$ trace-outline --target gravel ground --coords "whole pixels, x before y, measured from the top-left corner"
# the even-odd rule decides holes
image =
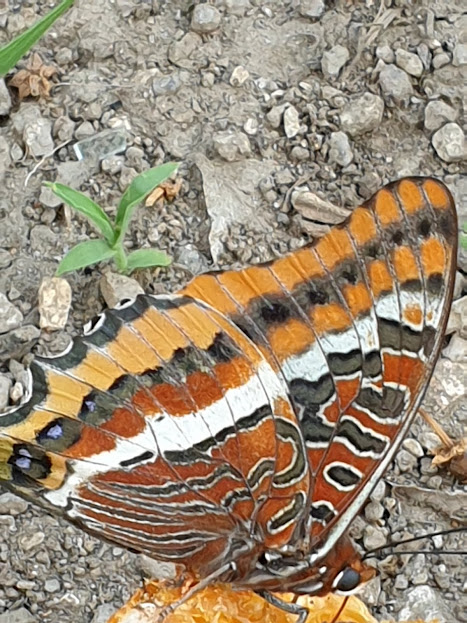
[[[32,352],[53,354],[62,350],[83,324],[104,307],[101,278],[115,288],[111,267],[103,265],[67,277],[73,292],[72,309],[63,330],[40,330],[37,292],[43,278],[52,276],[62,255],[76,243],[95,235],[85,220],[69,213],[41,184],[48,179],[73,185],[106,206],[112,206],[136,173],[167,160],[179,160],[182,188],[175,202],[139,210],[127,240],[129,249],[150,245],[170,252],[176,263],[166,271],[143,271],[135,276],[144,290],[156,292],[177,288],[191,276],[210,267],[230,267],[272,258],[300,245],[334,219],[331,209],[311,218],[302,205],[307,190],[345,209],[356,205],[383,184],[404,175],[434,175],[445,181],[455,195],[462,223],[467,217],[462,91],[467,59],[467,19],[458,0],[334,0],[220,0],[204,3],[181,0],[76,0],[74,7],[35,48],[42,60],[30,69],[29,84],[50,91],[50,97],[19,99],[18,90],[0,81],[0,314],[0,409],[21,398],[24,391],[24,369]],[[0,623],[104,622],[140,583],[148,564],[137,556],[102,543],[7,493],[0,496]],[[454,477],[431,466],[430,452],[438,442],[425,423],[418,418],[385,480],[381,482],[353,529],[358,542],[367,549],[383,544],[391,534],[394,541],[465,523],[466,491]],[[445,623],[467,622],[465,563],[461,556],[417,553],[388,557],[379,562],[380,577],[365,594],[377,618],[436,618]],[[425,407],[455,436],[460,437],[467,421],[467,407],[464,399],[467,358],[466,252],[459,257],[456,311],[451,320],[451,338],[432,381]],[[41,0],[0,0],[0,44],[5,43],[46,11],[51,3]],[[434,539],[437,551],[466,549],[459,535]],[[75,144],[80,142],[83,160],[76,160]],[[56,68],[50,79],[44,66]],[[404,551],[428,547],[415,544]]]

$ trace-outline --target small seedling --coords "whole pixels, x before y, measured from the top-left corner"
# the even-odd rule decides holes
[[[130,221],[138,204],[144,200],[149,193],[166,180],[176,171],[178,164],[170,162],[146,171],[134,178],[122,196],[117,209],[115,220],[113,224],[102,208],[87,196],[63,184],[46,182],[45,184],[61,199],[72,208],[86,216],[101,234],[103,238],[96,240],[88,240],[78,244],[67,253],[60,263],[56,272],[57,276],[95,264],[108,259],[113,259],[119,271],[123,273],[129,273],[136,269],[160,266],[168,266],[172,259],[164,252],[153,249],[142,249],[136,250],[127,255],[124,249],[123,240],[129,226]]]
[[[74,0],[64,0],[41,19],[28,29],[16,37],[6,45],[0,48],[0,78],[4,77],[31,48],[66,10],[72,6]]]
[[[461,229],[460,238],[460,244],[462,249],[467,250],[467,222],[464,222]]]

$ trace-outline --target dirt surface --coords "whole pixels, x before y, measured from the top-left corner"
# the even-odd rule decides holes
[[[72,184],[112,211],[119,195],[137,173],[167,160],[180,160],[181,192],[173,203],[139,210],[128,235],[128,248],[151,246],[166,250],[176,261],[168,270],[139,272],[134,278],[150,293],[179,288],[190,276],[212,267],[238,266],[275,257],[303,244],[309,232],[321,231],[332,218],[323,211],[318,223],[304,223],[296,209],[298,190],[310,190],[338,206],[353,207],[385,183],[405,175],[435,175],[446,182],[455,196],[461,221],[467,221],[465,162],[462,128],[462,85],[465,80],[467,18],[458,0],[389,1],[255,0],[220,0],[205,4],[184,0],[76,0],[75,5],[35,48],[45,64],[58,70],[50,79],[44,72],[32,83],[51,82],[50,97],[20,99],[8,76],[0,91],[0,302],[4,323],[0,339],[0,408],[21,399],[30,352],[53,354],[62,351],[84,323],[104,307],[99,279],[113,267],[104,265],[67,276],[73,292],[72,308],[64,330],[40,331],[37,292],[43,278],[53,276],[59,260],[76,243],[95,235],[88,223],[60,205],[42,185],[47,179]],[[103,544],[7,493],[0,497],[0,623],[103,623],[139,584],[147,566],[137,555]],[[384,543],[451,527],[465,523],[466,491],[454,477],[431,467],[430,452],[437,442],[427,425],[418,418],[394,465],[353,527],[358,542],[368,550]],[[388,557],[378,563],[380,577],[365,594],[377,618],[435,619],[447,623],[467,621],[465,562],[461,555],[419,554]],[[454,435],[460,436],[466,424],[465,383],[467,372],[465,278],[467,255],[460,255],[457,289],[459,316],[449,347],[435,374],[425,407]],[[44,0],[0,0],[0,46],[50,8]],[[460,534],[434,540],[437,551],[467,549]],[[92,138],[83,161],[76,160],[75,143]],[[94,139],[106,130],[106,150],[119,150],[106,156]],[[430,547],[412,543],[405,551]]]

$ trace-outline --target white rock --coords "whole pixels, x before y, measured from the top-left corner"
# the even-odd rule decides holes
[[[292,138],[298,134],[300,130],[299,114],[294,106],[289,106],[284,110],[283,120],[285,133],[288,138]]]
[[[433,101],[429,101],[425,109],[424,120],[425,128],[430,131],[434,131],[438,129],[446,123],[454,121],[457,119],[458,114],[457,110],[442,100],[437,100]]]
[[[398,48],[395,53],[396,65],[409,74],[415,77],[420,77],[423,72],[423,65],[421,60],[418,55],[407,51],[401,48]]]
[[[339,131],[331,133],[329,140],[329,162],[334,164],[334,163],[344,167],[350,164],[353,159],[353,154],[348,137],[344,132]]]
[[[342,129],[348,134],[352,136],[357,136],[365,133],[377,128],[380,124],[382,120],[384,111],[384,102],[382,98],[369,92],[353,100],[345,106],[340,116]]]
[[[38,303],[40,318],[40,328],[48,330],[59,330],[64,328],[66,324],[72,300],[72,292],[71,287],[67,281],[62,278],[55,277],[53,278],[44,278],[40,286],[38,296]]]
[[[395,65],[389,64],[382,69],[379,76],[379,82],[386,101],[393,102],[398,104],[407,102],[413,94],[413,89],[412,84],[406,72]]]
[[[192,30],[202,34],[211,33],[219,28],[221,21],[221,15],[218,9],[210,4],[206,3],[202,3],[195,6],[193,11],[191,25]]]
[[[324,52],[321,63],[321,68],[324,75],[328,78],[333,78],[337,77],[341,70],[348,60],[350,55],[348,49],[341,45],[336,45],[329,50]]]
[[[467,43],[458,43],[454,48],[453,53],[453,57],[452,64],[455,66],[461,66],[467,64]]]
[[[247,81],[250,76],[249,72],[242,66],[236,66],[232,72],[230,79],[230,84],[233,86],[241,86]]]
[[[446,162],[454,162],[462,160],[466,156],[465,139],[464,133],[460,126],[452,122],[446,124],[435,133],[432,138],[432,143],[439,157]]]
[[[300,15],[304,17],[314,18],[318,18],[324,13],[325,9],[325,4],[324,0],[301,0],[299,10]]]
[[[8,115],[11,108],[11,99],[10,95],[3,78],[0,78],[0,116]]]
[[[3,293],[0,293],[0,334],[5,333],[11,330],[18,328],[21,324],[23,320],[23,315],[20,310],[15,307],[7,298]]]
[[[220,132],[214,135],[213,140],[214,147],[220,157],[229,162],[233,162],[244,158],[251,154],[251,146],[248,138],[245,133],[239,132],[226,131],[224,132]]]
[[[117,273],[107,272],[101,279],[99,283],[100,289],[104,299],[108,307],[113,308],[121,301],[125,299],[134,299],[139,294],[143,294],[144,290],[135,279]]]

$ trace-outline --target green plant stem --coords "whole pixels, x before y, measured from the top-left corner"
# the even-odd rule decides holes
[[[114,248],[116,254],[114,258],[116,264],[119,270],[123,273],[127,273],[127,267],[128,263],[126,254],[124,250],[123,245],[117,244]]]

